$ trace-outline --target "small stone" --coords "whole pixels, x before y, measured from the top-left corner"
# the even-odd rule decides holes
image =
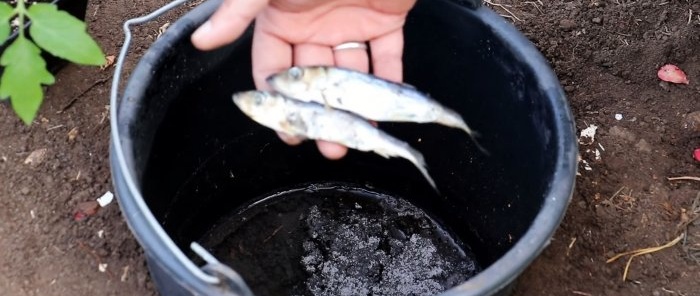
[[[29,193],[30,191],[28,187],[24,187],[20,189],[20,193],[24,195],[30,194]]]
[[[97,201],[90,201],[86,202],[82,202],[77,205],[73,216],[75,221],[81,221],[91,216],[93,216],[97,213],[100,208],[100,206]]]
[[[98,248],[96,251],[96,253],[99,257],[104,258],[109,256],[110,254],[111,253],[107,250],[103,248]]]
[[[682,127],[685,129],[691,130],[693,132],[700,132],[700,111],[695,111],[686,115],[682,123]]]
[[[652,151],[651,145],[644,139],[640,139],[635,145],[636,149],[640,152],[649,153]]]
[[[144,286],[146,285],[148,278],[148,276],[144,273],[138,273],[136,276],[137,281],[138,285],[143,287]]]
[[[30,155],[25,159],[24,164],[29,164],[33,166],[37,166],[43,162],[46,158],[46,157],[48,150],[47,148],[42,148],[34,151],[30,153]]]
[[[587,205],[588,204],[584,201],[580,201],[576,204],[582,209],[586,209]]]
[[[602,18],[598,17],[594,17],[592,20],[593,23],[596,24],[601,24],[602,22]]]
[[[567,92],[573,92],[575,89],[575,87],[571,85],[568,85],[564,87],[564,90]]]
[[[659,84],[660,87],[664,90],[668,92],[670,91],[670,87],[669,83],[665,81],[661,81]]]
[[[576,22],[572,20],[568,19],[564,19],[560,21],[559,26],[562,29],[566,31],[569,31],[575,28],[576,26]]]
[[[68,140],[71,141],[75,140],[78,135],[78,128],[76,127],[72,129],[68,132]]]
[[[624,140],[628,142],[634,142],[637,136],[626,128],[618,126],[614,126],[609,129],[609,134],[614,137]]]

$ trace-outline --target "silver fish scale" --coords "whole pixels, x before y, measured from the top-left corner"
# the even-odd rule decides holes
[[[386,158],[395,157],[400,157],[408,160],[416,166],[432,186],[436,189],[436,185],[428,173],[423,155],[408,144],[384,132],[357,115],[345,111],[334,109],[315,103],[308,103],[288,98],[278,93],[257,91],[249,91],[233,95],[233,99],[236,105],[248,116],[259,123],[274,130],[296,136],[300,136],[310,139],[323,140],[340,144],[353,149],[367,152],[372,151]]]

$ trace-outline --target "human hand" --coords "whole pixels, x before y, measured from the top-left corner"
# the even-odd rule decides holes
[[[348,68],[368,73],[370,58],[373,66],[374,75],[398,82],[402,82],[403,27],[407,13],[414,5],[417,0],[225,0],[209,20],[193,33],[192,40],[194,46],[202,50],[210,50],[235,41],[255,18],[256,23],[253,36],[252,53],[253,78],[257,88],[263,90],[270,89],[265,80],[268,76],[293,66],[330,65]],[[340,159],[347,153],[347,148],[338,144],[322,141],[317,141],[318,150],[328,159]],[[334,50],[334,47],[348,42],[367,42],[371,51],[371,58],[367,50],[362,48]],[[301,143],[301,139],[278,133],[281,139],[292,146]]]

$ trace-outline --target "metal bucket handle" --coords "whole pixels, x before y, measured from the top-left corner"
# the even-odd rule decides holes
[[[155,232],[170,249],[174,251],[175,255],[194,276],[207,283],[220,286],[228,292],[234,295],[247,296],[253,296],[252,292],[239,274],[219,261],[205,249],[195,242],[191,243],[190,248],[208,263],[200,269],[180,250],[161,227],[155,227]],[[151,21],[169,11],[189,1],[190,0],[176,0],[154,11],[147,15],[127,20],[123,26],[125,38],[116,63],[110,93],[110,117],[112,145],[115,150],[114,156],[119,165],[126,167],[126,163],[119,133],[117,109],[119,98],[118,90],[124,62],[129,50],[132,37],[130,26],[135,25],[140,25]],[[129,171],[125,169],[125,182],[131,192],[139,192],[133,181],[133,177]],[[144,216],[153,225],[158,225],[157,221],[151,212],[147,211]],[[135,201],[141,208],[148,209],[142,197],[138,196]]]

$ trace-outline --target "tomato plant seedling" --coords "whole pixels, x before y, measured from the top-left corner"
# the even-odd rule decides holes
[[[45,3],[35,3],[28,6],[26,0],[17,0],[14,7],[5,2],[0,2],[0,40],[8,40],[12,28],[10,21],[16,18],[18,35],[4,51],[0,57],[0,65],[4,67],[0,82],[0,100],[10,100],[13,110],[27,125],[31,124],[44,98],[42,85],[52,85],[55,81],[54,77],[46,68],[46,63],[41,55],[42,49],[55,56],[77,64],[98,66],[105,63],[105,56],[98,44],[87,32],[85,23],[66,12],[58,9],[55,4]],[[29,28],[28,37],[25,31],[27,21],[31,22]]]

